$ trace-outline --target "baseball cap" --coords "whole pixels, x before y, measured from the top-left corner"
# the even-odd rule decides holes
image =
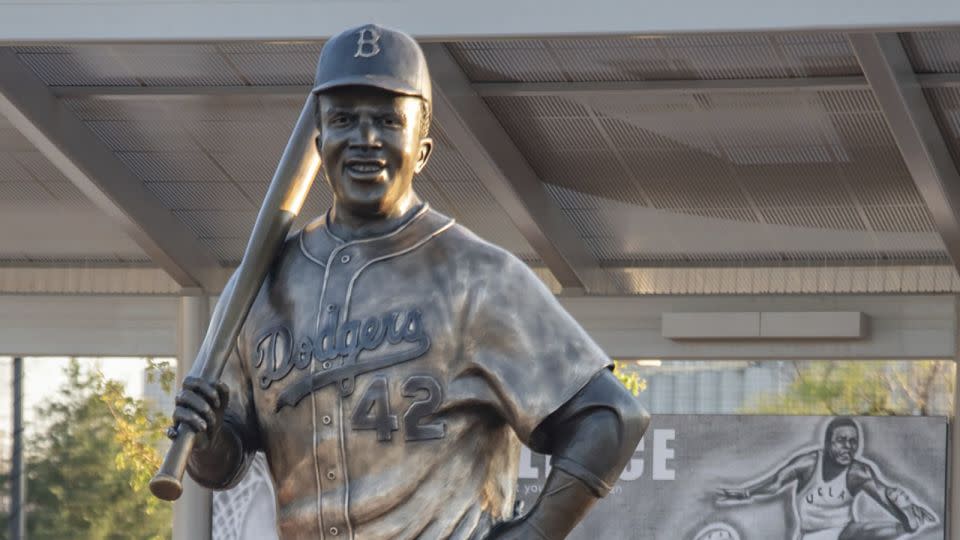
[[[427,64],[422,50],[416,41],[406,33],[373,24],[366,24],[340,33],[326,42],[322,48],[316,72],[312,93],[317,94],[336,87],[356,85],[374,87],[400,94],[420,97],[429,103],[431,99],[431,83]]]

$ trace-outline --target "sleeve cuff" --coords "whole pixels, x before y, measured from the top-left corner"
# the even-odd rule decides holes
[[[553,456],[551,459],[551,467],[559,469],[583,482],[594,494],[597,498],[603,498],[612,490],[612,486],[580,464],[567,458],[559,456]]]

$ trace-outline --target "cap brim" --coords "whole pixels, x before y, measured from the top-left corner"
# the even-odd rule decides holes
[[[394,77],[373,75],[351,75],[327,81],[312,88],[311,94],[317,94],[335,88],[349,86],[363,86],[376,88],[388,91],[396,94],[423,97],[422,92],[408,84]]]

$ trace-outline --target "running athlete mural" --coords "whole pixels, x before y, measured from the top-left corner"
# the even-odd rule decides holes
[[[816,416],[712,415],[657,415],[610,494],[604,498],[569,536],[568,540],[805,540],[821,538],[897,538],[901,540],[947,540],[943,522],[946,514],[948,425],[946,417],[861,417],[835,424],[825,439],[826,428],[835,418]],[[796,474],[805,455],[826,456],[818,477],[815,464],[802,476],[822,479],[826,467],[830,481],[842,476],[845,480],[870,470],[882,484],[875,486],[886,501],[888,486],[904,492],[883,506],[861,488],[851,497],[842,497],[835,527],[811,527],[813,512],[809,506],[800,520],[798,496],[815,494],[808,482],[786,482],[775,495],[761,495],[756,489],[747,500],[730,496],[725,504],[717,505],[717,486],[742,490],[787,466],[792,457],[799,463],[788,466]],[[256,525],[276,522],[274,494],[262,486],[270,480],[264,461],[257,481],[248,475],[235,490],[216,494],[214,504],[214,540],[276,540],[277,536],[266,536]],[[552,473],[549,457],[524,450],[520,451],[517,499],[531,509],[542,493],[544,480]],[[831,453],[823,440],[834,441],[840,449]],[[897,516],[906,511],[907,527]],[[911,533],[910,519],[919,527]],[[904,510],[888,510],[891,505]]]
[[[740,487],[724,487],[717,490],[715,502],[719,506],[745,504],[782,495],[792,488],[794,495],[794,512],[798,526],[793,538],[800,540],[891,540],[910,537],[913,533],[938,522],[937,517],[928,509],[915,501],[913,496],[894,483],[885,480],[875,465],[861,456],[862,440],[860,426],[852,418],[840,417],[831,420],[826,429],[822,448],[811,449],[796,455],[771,474],[748,482]],[[859,520],[854,509],[855,499],[865,495],[872,499],[889,514],[890,520]]]

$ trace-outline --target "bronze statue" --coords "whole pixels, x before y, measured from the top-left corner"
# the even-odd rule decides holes
[[[427,165],[434,144],[428,136],[432,88],[423,52],[408,34],[369,24],[336,35],[323,46],[315,81],[316,147],[335,199],[332,209],[286,240],[256,295],[220,381],[204,376],[186,378],[173,419],[198,434],[187,469],[198,482],[213,489],[227,489],[243,475],[255,451],[265,451],[276,490],[280,536],[284,539],[563,539],[610,488],[632,455],[649,421],[647,413],[611,373],[611,362],[526,265],[507,251],[488,243],[421,201],[412,186],[413,177]],[[513,514],[520,443],[552,456],[552,470],[536,504],[522,516]]]

